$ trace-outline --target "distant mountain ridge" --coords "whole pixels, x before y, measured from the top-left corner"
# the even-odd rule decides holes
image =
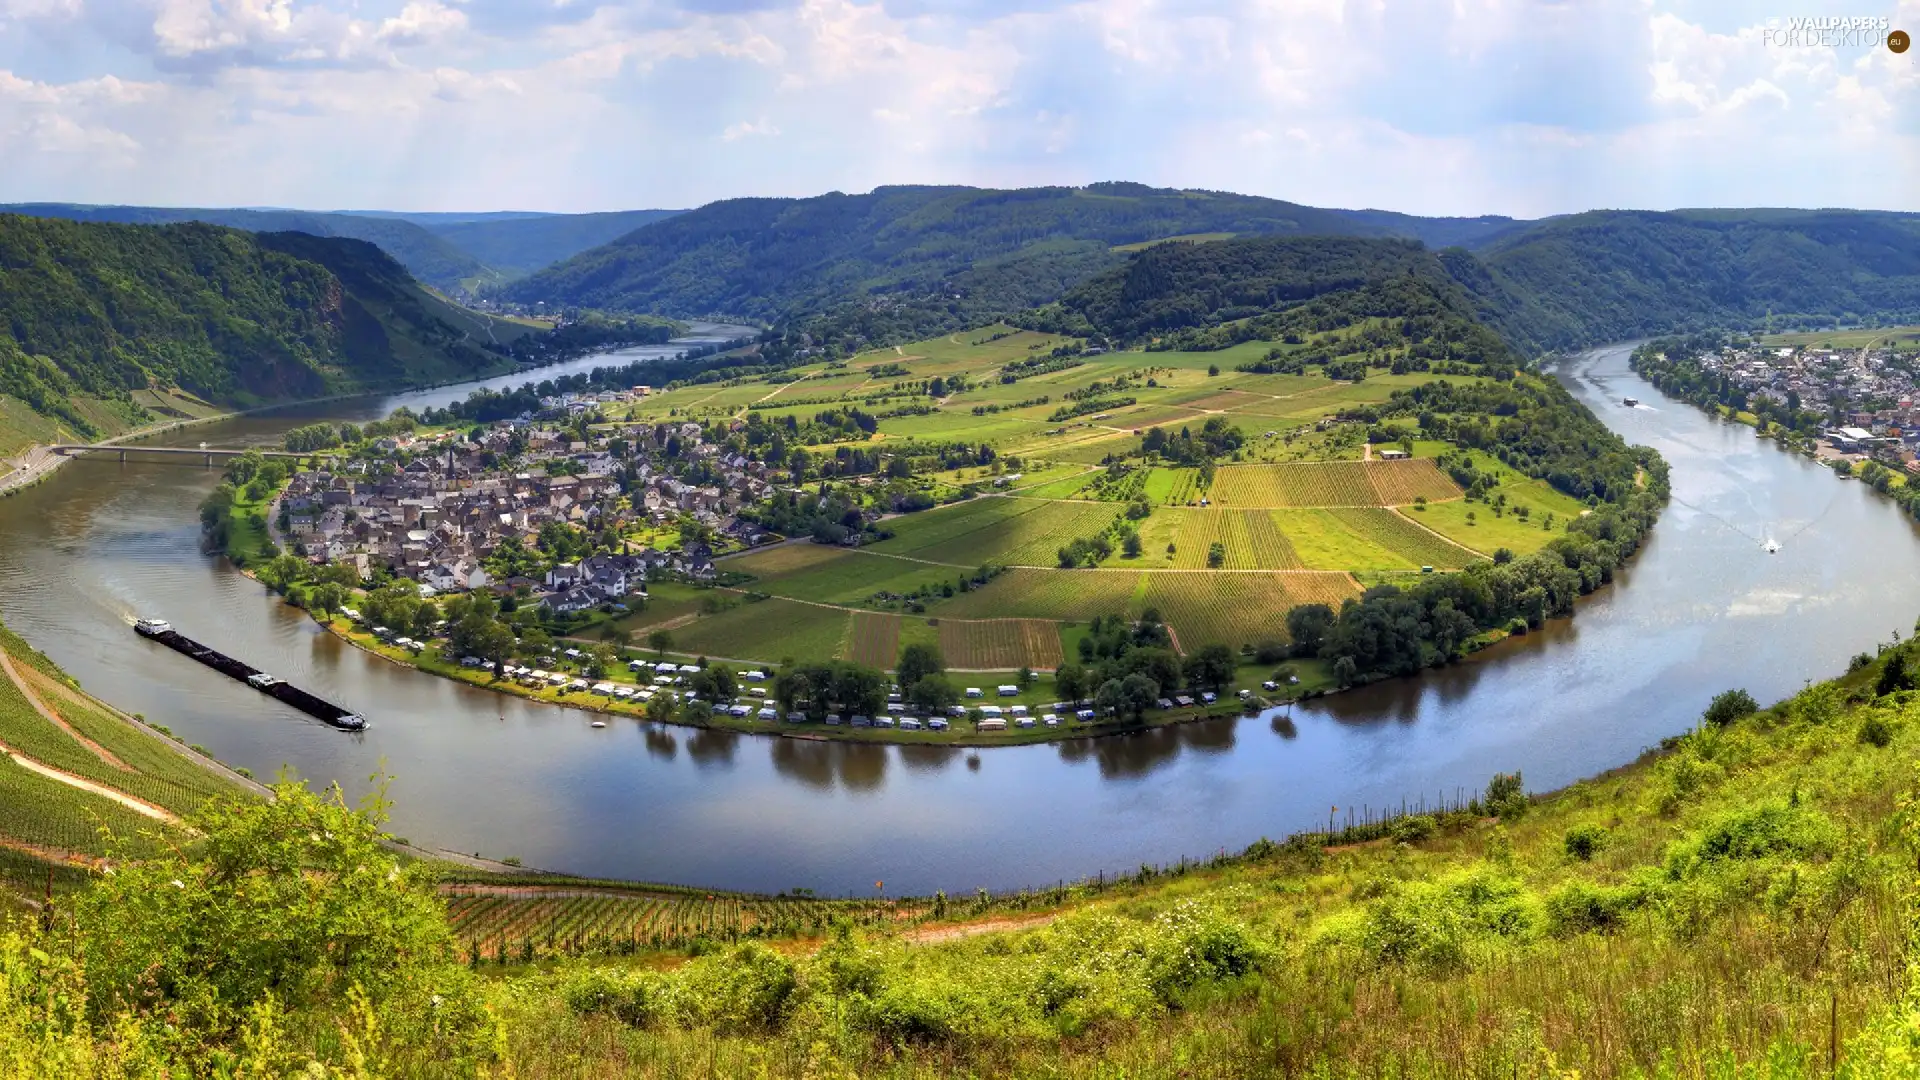
[[[1393,216],[1378,211],[1334,211],[1235,193],[1163,189],[1128,183],[1103,183],[1080,188],[1056,187],[1005,190],[950,186],[889,186],[859,196],[836,193],[802,199],[726,199],[653,224],[498,289],[509,300],[658,313],[725,314],[770,321],[871,299],[917,303],[955,320],[1002,313],[1050,301],[1073,284],[1125,260],[1117,246],[1187,234],[1264,234],[1402,235]],[[1477,226],[1455,223],[1451,235],[1472,236],[1506,227],[1502,219]]]
[[[0,204],[0,212],[80,221],[131,224],[165,224],[195,221],[258,232],[294,232],[362,240],[375,244],[400,263],[419,281],[455,296],[478,287],[531,272],[678,212],[670,210],[644,210],[581,214],[552,214],[512,211],[461,213],[366,211],[315,211],[275,208],[184,208],[88,205],[64,203]]]
[[[485,280],[499,275],[480,260],[422,226],[406,220],[295,210],[97,206],[58,203],[0,204],[0,212],[99,223],[138,224],[165,224],[199,222],[255,232],[299,232],[322,237],[342,237],[370,242],[406,267],[416,279],[447,292],[459,290],[464,282]]]

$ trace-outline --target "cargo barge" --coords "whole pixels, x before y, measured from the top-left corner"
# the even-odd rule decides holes
[[[165,645],[286,704],[300,710],[342,730],[361,731],[368,727],[364,717],[335,705],[258,669],[185,637],[162,620],[142,619],[133,624],[137,633]]]

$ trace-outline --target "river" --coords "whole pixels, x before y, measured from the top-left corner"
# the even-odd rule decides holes
[[[1556,374],[1612,428],[1668,458],[1675,498],[1634,563],[1567,620],[1420,679],[1394,681],[1263,716],[1162,728],[1137,736],[980,751],[859,745],[703,732],[616,719],[596,731],[593,714],[521,701],[412,672],[347,647],[228,566],[198,554],[195,508],[215,477],[181,465],[75,461],[47,483],[0,503],[0,616],[97,693],[264,777],[282,768],[361,794],[377,770],[391,773],[392,830],[412,841],[574,873],[772,891],[804,886],[831,895],[1022,887],[1217,852],[1326,822],[1330,807],[1385,806],[1479,790],[1494,771],[1522,770],[1530,789],[1547,790],[1631,760],[1644,748],[1690,726],[1713,693],[1743,685],[1764,703],[1843,669],[1849,656],[1911,629],[1920,610],[1920,534],[1890,502],[1738,427],[1668,399],[1628,370],[1626,347],[1605,348],[1564,362]],[[190,635],[373,717],[364,735],[341,734],[131,634],[127,618],[165,616]],[[251,416],[178,435],[218,446],[260,441],[298,418]],[[364,419],[403,404],[441,404],[466,392],[454,388],[301,410],[299,414]],[[637,352],[567,365],[623,363]]]

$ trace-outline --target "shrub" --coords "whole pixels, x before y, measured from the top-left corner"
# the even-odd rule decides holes
[[[700,1021],[720,1031],[736,1032],[768,1029],[778,1024],[786,1013],[799,983],[793,962],[764,944],[749,941],[727,952],[690,962],[680,974],[694,1013]]]
[[[1389,828],[1389,834],[1393,840],[1399,843],[1416,844],[1433,836],[1437,830],[1437,821],[1432,815],[1406,815],[1395,820]]]
[[[1765,859],[1778,856],[1809,857],[1830,855],[1837,844],[1838,831],[1830,819],[1817,810],[1795,804],[1774,802],[1727,813],[1702,830],[1694,841],[1677,845],[1668,854],[1667,869],[1670,878],[1678,879],[1702,867],[1721,862]]]
[[[1892,726],[1881,712],[1876,710],[1870,712],[1859,728],[1858,737],[1861,743],[1883,748],[1890,744],[1894,734]]]
[[[1580,825],[1568,831],[1563,840],[1563,848],[1569,858],[1580,861],[1590,861],[1597,852],[1606,845],[1607,831],[1603,828],[1593,825]]]
[[[1724,726],[1758,711],[1759,705],[1745,689],[1732,689],[1723,692],[1712,699],[1703,716],[1707,723],[1717,726]]]
[[[1645,900],[1645,892],[1631,886],[1611,887],[1599,886],[1583,881],[1572,881],[1548,896],[1544,904],[1547,931],[1555,936],[1564,937],[1586,932],[1606,932],[1617,926],[1628,912],[1640,906]]]
[[[1524,815],[1528,805],[1528,799],[1525,793],[1522,776],[1518,771],[1512,774],[1496,773],[1489,783],[1484,798],[1486,812],[1503,820],[1512,820]]]

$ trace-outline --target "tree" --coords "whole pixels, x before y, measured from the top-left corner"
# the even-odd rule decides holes
[[[918,709],[931,713],[944,713],[960,700],[960,692],[944,674],[930,674],[917,679],[905,696]]]
[[[737,679],[733,670],[725,664],[710,664],[689,678],[690,689],[704,699],[711,702],[730,701],[738,691]]]
[[[1288,611],[1286,618],[1288,632],[1296,655],[1309,656],[1318,654],[1335,622],[1335,614],[1327,604],[1307,604],[1296,606]]]
[[[900,652],[896,670],[898,682],[903,692],[909,691],[919,680],[930,675],[942,674],[945,670],[944,658],[937,646],[926,643],[912,643],[905,646]]]
[[[513,654],[518,641],[509,627],[496,619],[486,619],[484,623],[468,641],[469,652],[492,663],[495,678],[504,677],[503,665]]]
[[[329,581],[315,586],[308,594],[308,605],[309,609],[323,616],[327,616],[345,606],[349,595],[346,589],[338,583]]]
[[[1087,690],[1087,676],[1086,669],[1077,663],[1063,663],[1056,668],[1055,675],[1056,688],[1063,698],[1069,701],[1077,701],[1085,697]]]
[[[1704,721],[1716,727],[1725,726],[1758,711],[1758,702],[1743,688],[1724,691],[1713,698],[1703,715]]]
[[[91,1003],[104,1016],[124,1014],[172,1018],[166,1038],[185,1041],[189,1022],[210,1042],[237,1040],[244,1025],[298,1012],[331,1027],[316,1013],[331,1012],[347,1023],[349,999],[363,994],[375,1016],[433,1017],[425,1052],[451,1066],[486,1055],[495,1030],[471,976],[463,969],[427,864],[400,858],[381,846],[384,803],[377,796],[362,814],[348,808],[338,786],[318,795],[298,782],[276,784],[273,800],[208,800],[192,818],[193,844],[157,844],[140,858],[114,860],[113,873],[96,875],[87,888],[62,901],[62,925],[70,923]]]
[[[1237,662],[1237,658],[1231,649],[1224,644],[1214,643],[1203,647],[1187,658],[1184,667],[1184,675],[1189,685],[1219,692],[1232,682]]]
[[[293,555],[279,555],[257,569],[256,574],[262,582],[277,591],[284,592],[303,578],[311,566],[305,560]]]
[[[1126,706],[1126,696],[1121,679],[1109,679],[1101,684],[1094,693],[1095,707],[1103,713],[1116,716],[1120,715]]]
[[[1122,542],[1122,553],[1127,558],[1138,558],[1142,553],[1143,547],[1141,538],[1137,531],[1129,531],[1124,536]]]
[[[617,664],[617,656],[613,647],[605,643],[599,643],[586,648],[585,675],[596,678],[604,678]]]
[[[647,701],[644,711],[647,720],[657,723],[667,723],[673,720],[676,710],[676,706],[671,694],[663,692],[656,694]]]
[[[1136,721],[1140,720],[1147,709],[1154,707],[1160,695],[1160,686],[1149,677],[1138,672],[1127,676],[1120,681],[1121,708]]]
[[[1141,674],[1153,680],[1157,687],[1156,698],[1160,692],[1170,693],[1181,687],[1182,667],[1179,658],[1169,649],[1152,645],[1132,648],[1122,657],[1120,671],[1124,674]]]
[[[1031,687],[1034,681],[1034,674],[1031,668],[1023,665],[1018,671],[1016,677],[1016,683],[1023,691]]]
[[[1223,544],[1219,542],[1214,542],[1209,545],[1207,557],[1207,564],[1209,568],[1219,568],[1224,564],[1225,552]]]
[[[647,639],[649,647],[659,656],[663,656],[673,646],[673,636],[667,629],[659,628],[650,632]]]

